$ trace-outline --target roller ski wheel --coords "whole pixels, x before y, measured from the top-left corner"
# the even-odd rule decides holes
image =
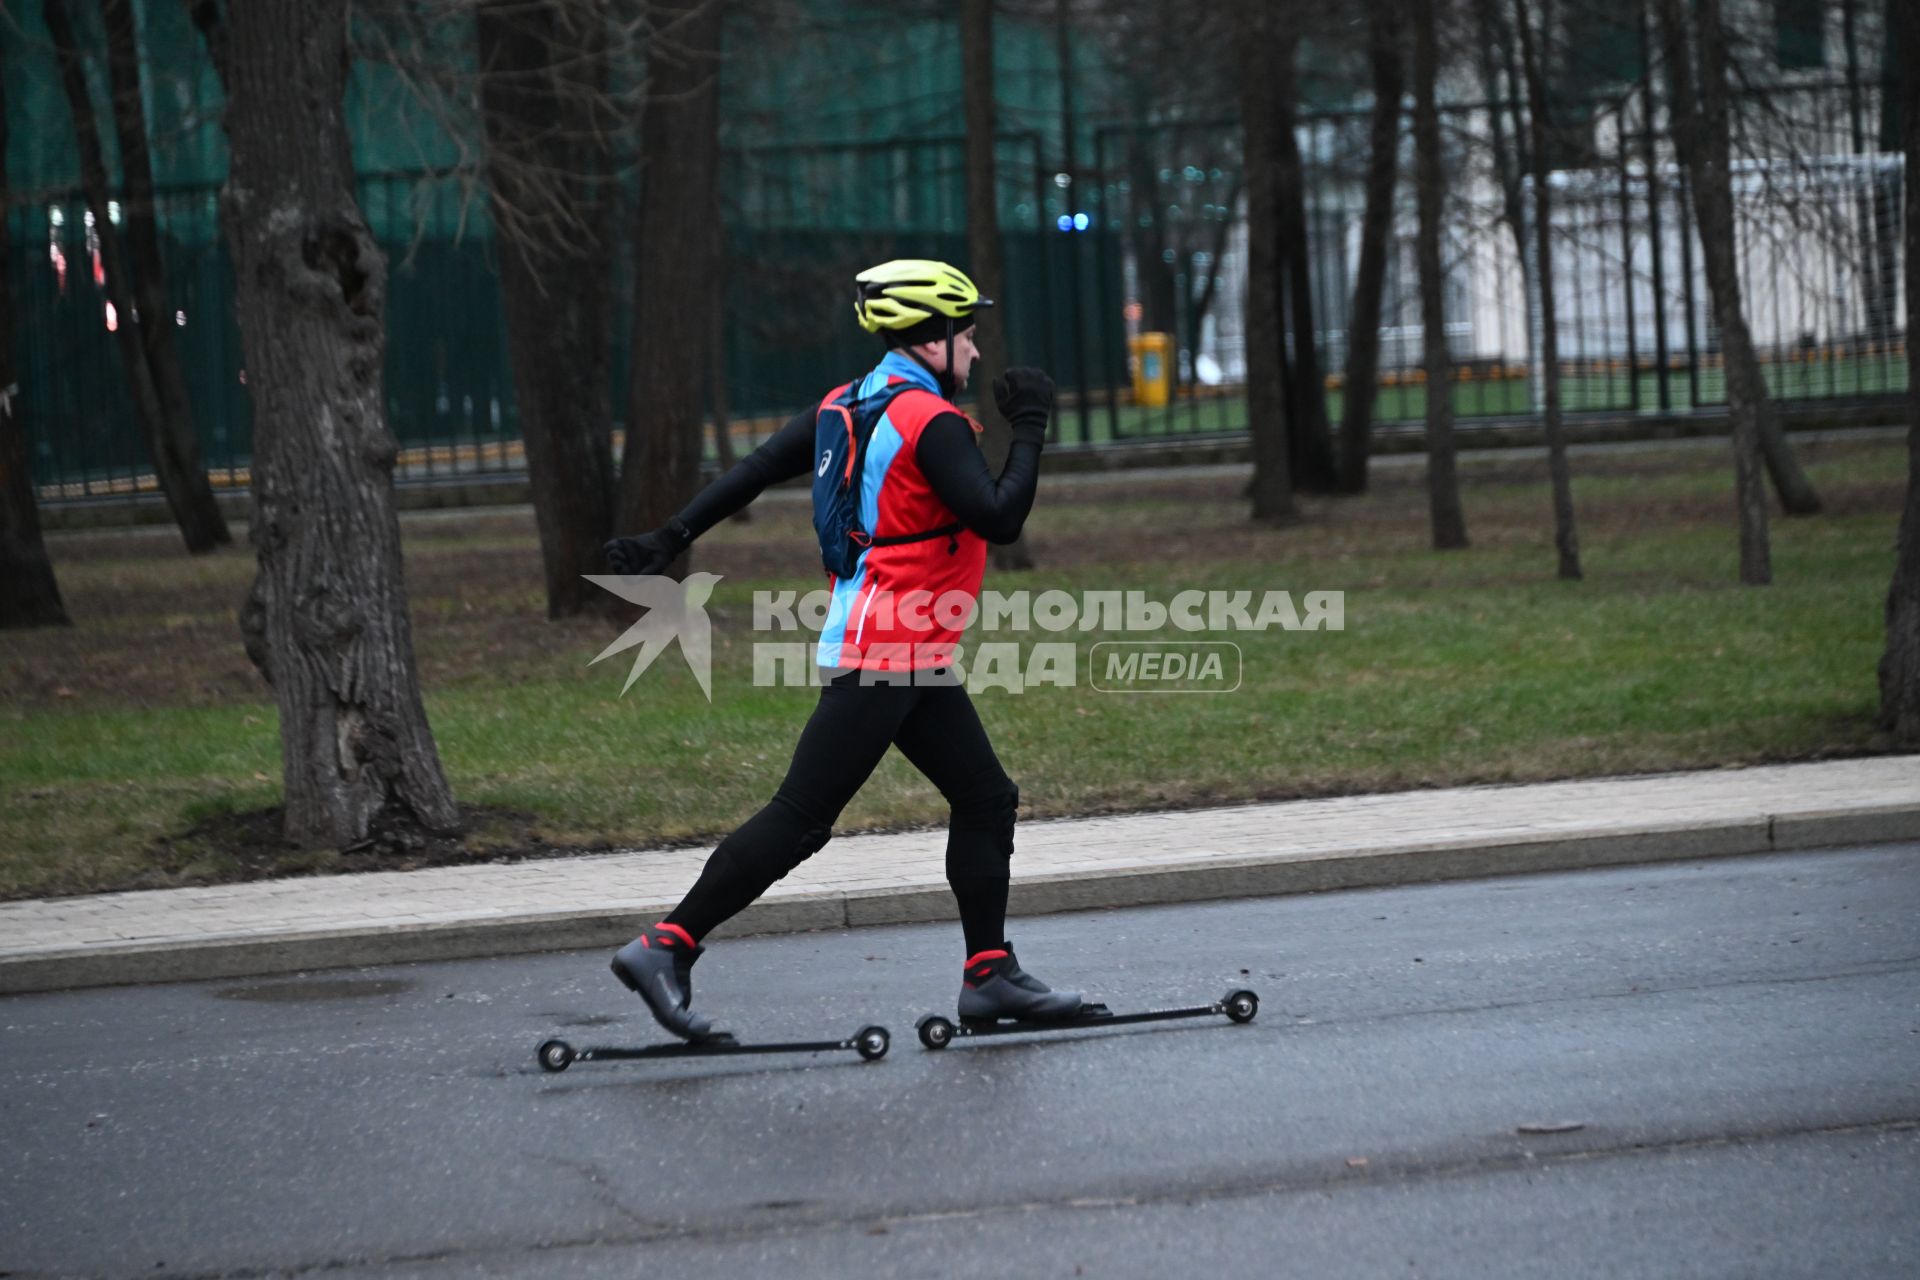
[[[1003,1035],[1043,1033],[1222,1015],[1235,1024],[1250,1023],[1258,1013],[1259,996],[1248,989],[1234,989],[1208,1005],[1117,1014],[1101,1003],[1085,1005],[1072,1017],[1054,1020],[992,1019],[962,1016],[957,1023],[939,1014],[925,1015],[916,1022],[916,1033],[926,1050],[943,1050],[956,1039]]]
[[[876,1025],[863,1028],[855,1036],[855,1050],[865,1061],[877,1061],[885,1057],[890,1047],[890,1034],[886,1028]]]
[[[544,1040],[536,1049],[536,1058],[543,1071],[562,1072],[575,1062],[662,1059],[850,1051],[869,1062],[885,1058],[892,1042],[887,1027],[868,1024],[844,1039],[788,1042],[742,1042],[727,1032],[716,1032],[700,1040],[633,1047],[601,1046],[576,1049],[559,1039]]]

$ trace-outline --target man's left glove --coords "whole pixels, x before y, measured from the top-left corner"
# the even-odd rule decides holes
[[[616,538],[605,543],[603,549],[609,566],[614,574],[622,576],[653,575],[661,574],[687,550],[693,540],[692,533],[676,515],[660,528],[638,536]]]

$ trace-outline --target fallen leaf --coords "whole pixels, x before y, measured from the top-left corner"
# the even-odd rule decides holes
[[[1524,1123],[1518,1126],[1516,1132],[1523,1134],[1556,1134],[1576,1132],[1585,1129],[1585,1122],[1569,1121],[1536,1121]]]

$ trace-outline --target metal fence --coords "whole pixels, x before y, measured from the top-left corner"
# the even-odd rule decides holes
[[[962,138],[728,151],[723,157],[725,364],[737,445],[747,448],[791,411],[876,358],[874,342],[850,323],[850,278],[864,266],[899,255],[967,259]],[[388,419],[400,447],[395,475],[404,482],[432,482],[518,472],[524,467],[485,194],[465,175],[384,174],[362,177],[357,195],[373,234],[389,257],[384,386]],[[21,313],[21,403],[30,434],[33,475],[44,501],[112,497],[156,489],[114,346],[115,327],[91,213],[78,193],[63,194],[12,210],[13,274]],[[244,486],[251,452],[251,410],[231,304],[232,271],[217,215],[216,188],[163,190],[157,208],[182,354],[206,462],[216,487]],[[997,143],[1007,295],[997,313],[1017,348],[1082,385],[1092,376],[1079,353],[1098,352],[1110,368],[1123,342],[1119,317],[1100,323],[1093,275],[1083,272],[1078,299],[1069,290],[1070,265],[1056,230],[1041,231],[1049,181],[1038,135],[1020,133]],[[631,266],[624,247],[607,264],[615,295],[613,407],[616,433],[623,428],[632,307]]]
[[[1096,448],[1130,440],[1244,432],[1246,223],[1237,128],[1228,122],[1101,128],[1087,166],[1057,174],[1037,134],[1008,134],[996,143],[1007,292],[999,312],[1016,358],[1046,364],[1062,385],[1061,440]],[[966,257],[963,140],[730,150],[722,161],[726,377],[739,447],[873,357],[871,341],[847,323],[847,281],[860,266],[894,256]],[[1863,125],[1879,104],[1858,86],[1811,86],[1743,104],[1737,229],[1747,311],[1774,393],[1787,400],[1868,397],[1904,391],[1906,316],[1900,293],[1903,175],[1898,154],[1879,151]],[[1666,123],[1643,89],[1580,105],[1582,152],[1556,170],[1554,233],[1564,387],[1569,411],[1626,414],[1711,409],[1725,402],[1716,330],[1682,178],[1660,143]],[[484,198],[469,175],[363,177],[360,204],[390,260],[385,394],[406,483],[515,472],[524,468]],[[113,496],[153,488],[119,367],[89,209],[71,194],[13,208],[13,273],[21,312],[19,366],[36,483],[47,500]],[[1451,184],[1445,240],[1447,338],[1456,360],[1455,407],[1466,423],[1536,414],[1539,380],[1527,190],[1498,160],[1512,119],[1483,104],[1444,111]],[[158,202],[178,334],[207,462],[217,486],[246,483],[252,424],[213,189],[164,190]],[[1341,416],[1367,145],[1366,112],[1327,112],[1298,122],[1317,342],[1334,420]],[[1416,424],[1424,409],[1411,156],[1404,146],[1382,321],[1379,422]],[[1158,405],[1136,397],[1129,340],[1166,333],[1172,392]],[[629,265],[615,258],[614,414],[623,415],[631,296]]]
[[[1739,104],[1739,153],[1733,182],[1744,307],[1773,394],[1786,401],[1867,398],[1905,391],[1906,312],[1900,294],[1904,176],[1900,154],[1881,150],[1865,124],[1881,111],[1877,88],[1814,83],[1746,96]],[[1576,103],[1582,154],[1553,173],[1555,282],[1564,397],[1568,411],[1616,415],[1717,410],[1726,404],[1718,333],[1684,178],[1664,142],[1664,108],[1641,85],[1610,100]],[[1096,143],[1097,216],[1117,228],[1129,337],[1156,330],[1172,337],[1174,390],[1162,405],[1146,410],[1133,398],[1125,370],[1103,370],[1102,391],[1083,411],[1083,437],[1093,442],[1244,431],[1246,225],[1235,123],[1199,123],[1104,128]],[[1447,341],[1456,364],[1455,411],[1467,420],[1524,417],[1540,412],[1531,181],[1499,163],[1514,134],[1510,107],[1477,103],[1441,111],[1450,185],[1443,239]],[[1298,124],[1317,348],[1327,376],[1329,413],[1340,420],[1367,158],[1367,112],[1331,112],[1304,117]],[[1404,134],[1381,325],[1379,422],[1417,424],[1425,405],[1411,146]]]

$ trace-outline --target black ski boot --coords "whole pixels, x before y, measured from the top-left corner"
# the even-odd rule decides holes
[[[677,1036],[690,1041],[704,1041],[715,1036],[709,1019],[690,1013],[692,964],[706,951],[679,925],[662,924],[651,927],[617,953],[609,967],[625,986],[640,996],[661,1026]]]
[[[1072,1019],[1082,1012],[1084,1001],[1079,993],[1056,992],[1021,968],[1009,942],[1003,942],[1000,948],[980,952],[967,960],[957,1010],[964,1022],[992,1022],[999,1019],[1045,1021]]]

